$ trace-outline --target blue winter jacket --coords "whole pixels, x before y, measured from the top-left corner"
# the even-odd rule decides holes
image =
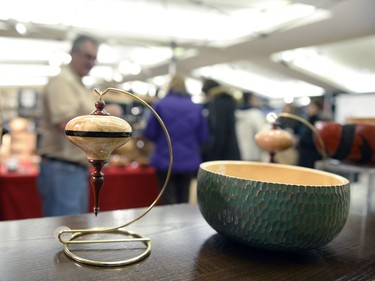
[[[165,97],[155,104],[154,109],[162,119],[167,129],[171,139],[173,154],[173,172],[196,172],[199,166],[202,161],[200,149],[202,144],[208,139],[208,126],[206,118],[202,115],[202,106],[192,103],[190,95],[177,93],[173,92],[169,92]],[[150,160],[150,164],[159,170],[165,171],[168,169],[169,161],[168,144],[161,126],[154,116],[150,114],[145,128],[144,135],[149,139],[154,142],[155,146]]]

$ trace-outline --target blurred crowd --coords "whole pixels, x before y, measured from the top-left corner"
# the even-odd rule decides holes
[[[224,85],[212,79],[202,79],[202,91],[205,100],[200,104],[193,102],[191,93],[187,90],[185,76],[171,75],[165,96],[159,98],[150,104],[162,119],[170,135],[173,148],[173,165],[167,190],[163,198],[163,204],[185,203],[189,201],[190,188],[196,177],[201,162],[218,160],[269,161],[269,155],[258,147],[255,141],[255,135],[262,130],[271,129],[266,117],[269,112],[286,112],[302,117],[313,125],[323,118],[324,106],[323,99],[312,100],[307,106],[296,106],[292,104],[285,104],[277,108],[270,108],[266,100],[255,93],[243,91],[238,95],[233,93],[240,91],[231,86]],[[71,54],[72,60],[57,77],[51,78],[43,93],[43,112],[41,120],[36,129],[38,136],[32,143],[37,147],[36,152],[40,157],[40,174],[38,178],[38,187],[42,198],[44,215],[48,216],[81,213],[87,210],[88,193],[86,180],[90,166],[87,162],[86,155],[65,138],[64,131],[66,122],[76,116],[90,113],[94,108],[95,100],[82,83],[82,78],[87,75],[95,63],[99,44],[95,39],[87,36],[80,36],[72,42]],[[312,131],[303,124],[287,118],[280,118],[279,126],[292,134],[295,143],[293,147],[276,155],[276,162],[313,168],[315,161],[321,159],[321,154],[317,149]],[[169,167],[169,152],[166,138],[156,116],[145,110],[142,122],[143,126],[137,135],[152,143],[147,164],[155,167],[161,189],[166,181]],[[121,117],[124,112],[123,107],[113,103],[105,108],[113,115]],[[2,134],[6,133],[16,135],[10,127],[6,126]],[[71,187],[69,193],[66,187]]]

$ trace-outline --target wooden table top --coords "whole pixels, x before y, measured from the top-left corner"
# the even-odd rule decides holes
[[[84,228],[102,226],[119,226],[142,213],[143,209],[134,209],[99,213],[98,218],[91,214],[69,217],[57,217],[0,222],[0,281],[67,280],[225,280],[358,280],[375,280],[375,215],[370,213],[366,216],[351,213],[345,227],[338,237],[322,248],[302,253],[280,253],[258,250],[235,243],[216,233],[203,219],[196,205],[182,204],[176,205],[156,207],[139,221],[131,225],[129,229],[151,238],[152,248],[151,254],[146,259],[131,265],[113,268],[98,267],[79,264],[66,256],[62,250],[62,245],[54,237],[55,229],[65,224],[71,228]]]

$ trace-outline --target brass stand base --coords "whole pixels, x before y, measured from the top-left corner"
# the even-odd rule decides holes
[[[70,239],[64,243],[63,248],[65,254],[70,258],[78,262],[83,264],[99,266],[106,267],[112,267],[128,265],[139,261],[145,258],[150,254],[151,250],[151,243],[150,239],[145,237],[141,235],[130,231],[117,229],[109,232],[104,232],[100,230],[96,231],[84,232],[74,232]],[[116,261],[105,261],[95,260],[84,258],[74,253],[73,254],[73,250],[69,249],[69,245],[78,244],[90,244],[101,243],[99,244],[108,243],[124,243],[127,242],[132,242],[130,243],[138,242],[143,243],[146,247],[143,253],[134,257]],[[96,234],[118,234],[132,237],[131,238],[123,239],[93,240],[81,240],[83,239],[75,240],[78,238],[88,235],[93,235]]]

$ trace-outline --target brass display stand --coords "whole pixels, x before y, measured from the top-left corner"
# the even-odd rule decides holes
[[[161,118],[149,104],[142,99],[135,95],[122,90],[112,88],[108,88],[104,92],[94,91],[99,95],[100,99],[95,105],[97,109],[89,116],[84,116],[81,123],[85,123],[86,118],[97,118],[99,122],[109,115],[104,109],[105,104],[102,98],[107,92],[112,92],[125,94],[136,100],[148,108],[153,114],[161,125],[168,143],[169,157],[169,165],[165,182],[159,194],[152,204],[139,216],[117,227],[107,227],[84,229],[70,229],[67,227],[61,227],[56,230],[57,239],[63,244],[63,252],[70,258],[80,263],[90,265],[106,267],[112,267],[128,265],[140,261],[149,255],[151,251],[151,239],[126,229],[125,228],[144,217],[155,205],[160,199],[165,190],[169,180],[172,168],[173,158],[171,141],[167,130]],[[88,156],[89,161],[95,169],[91,176],[90,183],[95,193],[95,216],[99,211],[98,200],[101,187],[104,180],[104,175],[100,170],[108,161],[110,153],[116,148],[126,142],[132,132],[126,132],[113,130],[105,131],[108,125],[104,126],[99,130],[77,131],[71,130],[68,123],[66,129],[67,138],[83,149]],[[108,244],[111,243],[142,243],[145,247],[144,251],[140,254],[133,257],[114,261],[107,260],[91,259],[80,256],[76,252],[83,249],[73,250],[72,245]],[[98,140],[99,145],[107,147],[106,142],[108,137],[108,143],[118,140],[119,142],[114,145],[113,149],[102,154],[92,148]],[[112,236],[115,235],[125,236],[128,238],[118,239],[109,238],[103,239],[97,239],[97,236]],[[93,239],[81,239],[87,236],[93,236]],[[91,252],[96,249],[85,249]],[[102,252],[106,250],[101,249],[97,252]],[[85,145],[91,141],[90,145]],[[122,122],[128,123],[123,120]],[[77,127],[77,125],[71,127]]]

